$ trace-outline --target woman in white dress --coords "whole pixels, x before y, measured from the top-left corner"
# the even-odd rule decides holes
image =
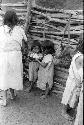
[[[0,100],[0,104],[2,105],[6,105],[7,95],[7,91],[9,88],[13,99],[15,95],[14,94],[14,90],[22,90],[23,88],[23,72],[22,55],[21,49],[22,45],[22,40],[25,39],[23,40],[27,41],[27,38],[24,31],[22,27],[17,25],[18,24],[18,20],[17,16],[15,12],[11,10],[10,10],[6,12],[4,16],[3,24],[0,28],[0,88],[3,92],[3,98],[4,99]]]
[[[80,93],[83,79],[83,40],[80,40],[77,47],[76,51],[77,51],[75,55],[73,56],[71,64],[69,70],[69,74],[68,78],[66,82],[66,85],[63,95],[61,104],[62,103],[64,107],[62,114],[66,119],[71,120],[74,118],[69,116],[71,115],[68,114],[68,109],[72,109],[76,108],[77,105],[76,104],[79,98]]]

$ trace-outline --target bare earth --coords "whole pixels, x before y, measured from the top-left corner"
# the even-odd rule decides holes
[[[62,97],[61,95],[52,93],[49,97],[43,100],[40,98],[41,94],[41,91],[36,89],[34,90],[30,93],[23,91],[21,91],[17,92],[17,98],[13,101],[12,99],[11,101],[8,95],[8,103],[7,107],[4,107],[0,106],[0,125],[72,125],[73,123],[69,121],[68,121],[61,116],[61,114],[62,106],[60,102],[61,102],[61,97]]]

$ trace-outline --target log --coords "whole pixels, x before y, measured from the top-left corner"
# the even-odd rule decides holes
[[[54,76],[57,78],[54,78],[54,81],[59,83],[64,86],[65,88],[67,77],[66,78],[62,78],[60,75],[59,77],[60,73],[58,76]],[[64,84],[65,85],[63,85],[63,84]]]
[[[62,72],[68,73],[68,69],[62,68],[64,67],[59,67],[55,66],[55,70],[58,70]]]
[[[83,10],[69,10],[57,9],[53,9],[42,7],[37,5],[33,8],[35,9],[42,12],[46,12],[49,13],[47,12],[52,13],[57,13],[58,12],[68,14],[70,13],[76,15],[76,13],[80,13],[83,14]]]
[[[56,77],[60,77],[66,80],[68,76],[69,75],[63,72],[54,70],[56,71],[54,72],[55,76]]]
[[[46,34],[51,35],[56,35],[54,36],[59,35],[63,35],[64,34],[63,30],[62,32],[56,32],[52,31],[54,32],[46,31],[45,32]],[[79,31],[70,31],[70,34],[73,35],[79,35],[83,33],[83,30]],[[36,29],[31,29],[30,32],[33,33],[38,33],[36,34],[40,33],[38,34],[43,34],[43,31]],[[68,35],[68,32],[66,32],[66,35]]]
[[[46,35],[47,40],[48,39],[55,40],[59,41],[57,40],[61,41],[62,40],[62,36],[58,35],[55,36],[51,34],[52,35]],[[76,44],[76,46],[78,42],[77,39],[71,37],[70,41],[71,41],[72,44]],[[67,37],[65,38],[64,38],[62,42],[64,42],[69,41],[66,39],[69,37]],[[37,36],[33,34],[32,38],[33,37],[37,37]],[[40,39],[42,38],[38,36],[39,41]]]
[[[63,94],[63,92],[58,90],[52,90],[52,92],[58,94],[56,93],[60,94]]]
[[[31,16],[31,10],[32,4],[32,0],[28,0],[27,7],[27,13],[26,17],[25,30],[25,31],[26,36],[29,28],[29,27]]]
[[[49,16],[52,18],[58,18],[67,20],[69,18],[69,14],[61,13],[60,14],[59,12],[55,14],[51,13],[53,14],[47,13],[48,17]],[[83,21],[83,15],[72,15],[71,21],[72,20]],[[27,9],[21,9],[13,8],[17,13],[22,12],[26,13],[27,11]],[[32,7],[32,9],[33,9],[33,8]]]
[[[55,82],[54,87],[60,88],[58,89],[64,90],[66,88],[61,85],[56,83]]]
[[[27,7],[27,4],[21,3],[5,3],[7,4],[3,3],[5,4],[1,3],[1,6],[4,7],[6,6],[11,7]]]
[[[55,40],[59,41],[63,38],[62,37],[58,36],[52,36],[49,38],[50,37],[47,38],[46,36],[46,39],[51,41]],[[43,36],[42,38],[33,34],[32,38],[39,41],[44,41],[44,40]],[[73,45],[77,45],[78,41],[74,39],[70,39],[70,44]],[[64,38],[65,39],[61,42],[63,43],[67,43],[68,39],[69,38]],[[58,44],[58,42],[53,42],[56,44]]]
[[[35,20],[32,20],[32,24],[31,23],[32,27],[36,27],[35,28],[38,26],[40,28],[45,28],[42,26],[44,26],[44,20],[40,20],[38,18],[35,22]],[[48,23],[46,24],[45,25],[47,28],[51,28],[55,30],[58,30],[63,31],[64,29],[63,25],[62,27],[61,24],[59,24],[61,25],[57,27],[52,25]],[[80,25],[76,26],[70,26],[70,30],[78,30],[76,31],[80,30],[83,30],[83,25],[78,26]],[[34,24],[36,23],[36,25],[32,25]]]
[[[65,24],[68,22],[60,19],[56,19],[52,18],[49,16],[46,17],[46,14],[45,14],[41,12],[34,11],[32,10],[33,13],[39,15],[43,16],[43,17],[47,18],[48,21],[59,22]]]
[[[52,18],[51,16],[47,14],[47,19],[51,21],[53,21],[51,20],[55,21],[55,19],[60,19],[58,20],[62,20],[65,22],[63,22],[63,23],[67,23],[67,22],[67,18],[66,21],[65,21],[64,20],[62,19],[66,19],[65,18],[61,19],[58,18],[60,17],[57,18]],[[46,18],[46,14],[41,12],[35,11],[36,10],[33,11],[32,9],[32,13],[38,15],[39,15]],[[81,21],[79,22],[83,23],[83,16],[81,16],[82,18],[82,20],[77,19],[79,20],[77,21]],[[75,20],[71,20],[71,24],[75,22]],[[69,15],[68,14],[68,16],[69,16]]]

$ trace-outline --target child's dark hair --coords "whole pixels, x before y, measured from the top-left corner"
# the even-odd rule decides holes
[[[43,51],[47,50],[47,54],[54,54],[55,53],[54,44],[54,43],[48,40],[46,40],[43,42],[42,49],[43,47]]]
[[[15,27],[13,26],[17,25],[18,21],[18,18],[16,14],[13,10],[9,10],[5,13],[4,18],[3,22],[5,26],[6,25],[10,27]]]
[[[39,47],[39,51],[41,54],[42,50],[41,45],[39,41],[38,40],[34,40],[31,47],[31,51],[32,51],[34,47],[38,46]]]

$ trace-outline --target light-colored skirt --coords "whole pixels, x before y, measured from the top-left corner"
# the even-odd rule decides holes
[[[65,105],[67,105],[69,103],[71,95],[72,95],[73,90],[75,87],[75,83],[74,78],[72,81],[68,75],[68,78],[66,82],[66,86],[64,91],[61,103]]]
[[[80,94],[79,101],[77,109],[77,113],[74,125],[83,125],[83,92],[81,90]]]
[[[37,87],[43,90],[46,90],[46,84],[48,83],[50,90],[52,88],[53,84],[54,68],[54,65],[53,62],[48,70],[48,67],[44,68],[40,65],[39,69],[38,74]]]
[[[0,89],[2,90],[6,90],[10,88],[18,90],[22,90],[23,88],[23,68],[22,59],[22,55],[21,51],[10,51],[8,52],[0,52]]]

